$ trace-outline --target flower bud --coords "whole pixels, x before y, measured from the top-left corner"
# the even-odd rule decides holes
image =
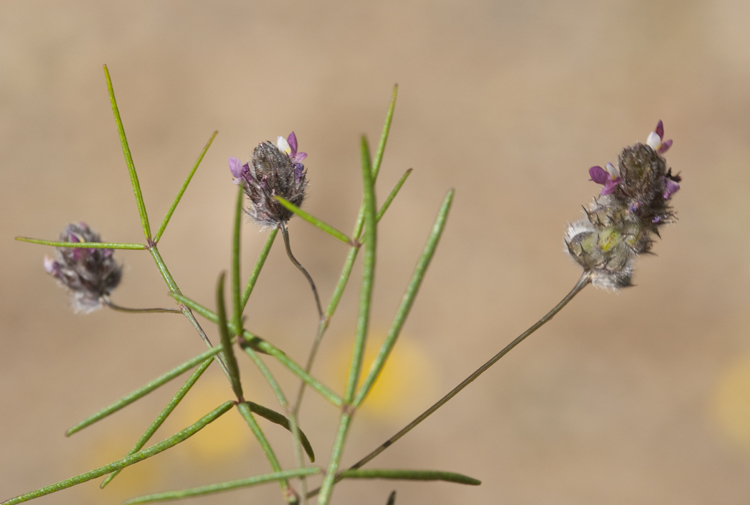
[[[58,280],[59,284],[67,289],[71,296],[71,303],[76,312],[88,313],[102,307],[102,297],[109,295],[117,286],[121,280],[122,268],[113,260],[113,249],[97,248],[80,248],[58,247],[56,251],[56,259],[45,255],[44,262],[44,267],[47,272]],[[60,235],[60,242],[101,242],[99,235],[88,227],[85,223],[69,224]]]
[[[618,159],[618,167],[608,163],[606,170],[598,166],[589,169],[591,180],[604,186],[600,194],[588,208],[584,208],[586,218],[569,225],[565,240],[568,252],[591,275],[592,283],[600,287],[615,289],[630,286],[633,270],[634,258],[641,254],[650,252],[653,244],[653,235],[659,236],[659,228],[675,219],[670,203],[671,196],[679,190],[680,175],[673,175],[662,155],[673,145],[671,140],[663,141],[663,124],[660,120],[655,130],[650,134],[645,145],[640,143],[624,148]]]
[[[297,151],[297,140],[293,131],[286,140],[279,136],[276,145],[269,142],[261,143],[255,148],[251,160],[243,165],[237,158],[231,157],[229,161],[230,170],[234,178],[234,184],[242,184],[245,194],[249,197],[251,205],[246,211],[256,223],[262,226],[276,227],[290,219],[294,214],[273,198],[279,195],[299,207],[303,204],[307,184],[306,171],[302,162],[308,154]]]

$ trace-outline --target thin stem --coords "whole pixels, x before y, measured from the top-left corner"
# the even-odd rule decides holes
[[[154,243],[158,243],[168,224],[177,206],[186,190],[203,158],[219,131],[214,131],[187,177],[180,189],[176,197],[172,203],[165,216],[160,227],[157,232],[154,238]]]
[[[104,64],[104,71],[108,89],[111,104],[126,163],[130,177],[133,190],[144,233],[147,240],[151,240],[151,232],[147,213],[137,174],[122,122],[115,96],[108,68]]]
[[[246,306],[262,269],[278,232],[278,228],[274,228],[270,232],[256,262],[253,272],[248,280],[241,299],[241,310],[243,311]]]
[[[253,334],[247,330],[243,330],[242,337],[245,340],[244,345],[248,345],[259,351],[267,354],[275,358],[284,366],[318,392],[336,407],[341,407],[342,403],[341,397],[335,393],[329,388],[303,370],[303,368],[286,355],[283,351],[277,348],[268,342]],[[180,294],[172,293],[170,296],[174,297],[184,305],[191,308],[210,321],[215,323],[219,322],[217,314],[194,301]],[[230,326],[230,330],[235,331],[234,327]]]
[[[14,240],[25,242],[45,245],[58,247],[79,248],[85,248],[89,249],[94,248],[118,249],[131,250],[143,250],[147,248],[144,244],[124,243],[113,243],[91,242],[71,242],[51,241],[17,236]]]
[[[281,229],[287,254],[290,260],[305,277],[309,283],[314,296],[320,321],[324,320],[324,315],[316,286],[311,276],[308,272],[296,259],[291,250],[288,230],[285,223],[280,223],[279,228]]]
[[[128,308],[120,306],[116,304],[107,296],[103,296],[101,299],[105,305],[114,310],[122,312],[131,313],[173,313],[180,314],[183,312],[179,309],[165,308]]]
[[[527,337],[536,331],[549,321],[591,282],[590,275],[586,270],[573,288],[559,303],[540,319],[460,383],[441,399],[397,433],[369,454],[350,467],[349,470],[354,470],[360,468],[373,459],[418,425],[455,396]],[[308,497],[314,496],[322,491],[322,487],[309,493]],[[335,482],[341,479],[340,475],[335,478]]]
[[[62,490],[124,468],[160,453],[187,439],[228,411],[233,406],[233,402],[226,402],[221,405],[192,425],[169,438],[148,448],[96,469],[17,497],[11,499],[1,503],[0,505],[13,505],[24,502]]]
[[[177,295],[181,295],[182,293],[174,280],[158,250],[157,246],[153,245],[149,250],[165,282],[169,288],[171,293]],[[183,314],[198,333],[200,337],[208,348],[212,348],[213,346],[210,340],[200,325],[188,306],[181,304],[181,309]],[[218,360],[227,378],[231,381],[229,370],[222,356]]]

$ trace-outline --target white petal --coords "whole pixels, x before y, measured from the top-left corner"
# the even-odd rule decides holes
[[[291,152],[291,148],[288,142],[284,137],[280,136],[277,139],[277,146],[279,150],[288,154]]]
[[[608,162],[606,166],[606,170],[610,175],[611,179],[614,180],[619,177],[619,170],[613,164]]]
[[[648,145],[655,150],[657,150],[661,144],[661,139],[656,132],[651,132],[648,137],[646,141],[647,145]]]

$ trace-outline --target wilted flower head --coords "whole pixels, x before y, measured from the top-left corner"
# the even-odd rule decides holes
[[[57,247],[56,252],[56,259],[45,255],[44,262],[44,267],[47,272],[58,280],[61,285],[67,288],[71,296],[73,308],[77,312],[87,313],[102,307],[102,297],[109,295],[117,286],[121,280],[122,268],[113,260],[113,249],[97,248],[79,248]],[[60,242],[101,242],[99,235],[88,227],[85,223],[69,224],[60,235]]]
[[[307,185],[306,171],[302,161],[307,157],[306,153],[297,151],[297,140],[293,131],[286,139],[278,137],[276,146],[269,142],[261,143],[255,148],[251,160],[243,165],[237,158],[229,157],[229,165],[235,184],[242,184],[245,193],[251,201],[251,205],[246,212],[260,225],[275,227],[289,220],[294,214],[275,200],[273,196],[280,196],[297,206],[301,206],[304,199]]]
[[[649,252],[653,244],[653,235],[659,236],[659,228],[675,219],[670,203],[671,196],[679,190],[680,176],[672,173],[662,155],[673,145],[671,140],[663,141],[663,124],[660,120],[654,132],[650,133],[645,144],[640,143],[624,148],[618,159],[618,165],[606,164],[606,170],[598,166],[589,168],[590,180],[604,186],[601,193],[585,211],[586,218],[570,225],[566,237],[566,245],[572,257],[586,270],[590,272],[593,283],[598,286],[615,289],[631,285],[634,259],[640,254]]]

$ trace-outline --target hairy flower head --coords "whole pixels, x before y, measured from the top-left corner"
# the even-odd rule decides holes
[[[109,295],[117,286],[121,280],[122,269],[113,258],[113,250],[104,248],[81,248],[60,247],[56,249],[56,257],[44,256],[44,267],[47,272],[58,280],[59,284],[67,289],[71,296],[72,306],[76,312],[88,313],[102,307],[102,297]],[[99,235],[88,227],[84,222],[76,224],[70,224],[63,230],[60,236],[60,242],[86,243],[101,242]]]
[[[602,287],[616,289],[631,285],[634,261],[638,255],[650,252],[654,236],[659,236],[659,228],[675,219],[671,205],[671,196],[679,190],[680,176],[672,173],[662,155],[672,146],[672,140],[663,141],[663,124],[660,120],[654,132],[650,133],[645,144],[640,143],[624,148],[618,158],[618,166],[608,163],[606,169],[596,166],[589,169],[590,180],[604,186],[597,198],[585,210],[586,218],[569,225],[565,241],[569,253],[585,270],[590,272],[593,284]]]
[[[252,205],[246,210],[255,222],[263,226],[277,227],[291,218],[294,214],[273,198],[279,195],[297,206],[301,206],[304,199],[307,185],[306,170],[302,162],[308,155],[303,152],[298,152],[296,135],[292,132],[287,138],[278,137],[276,145],[269,142],[263,142],[256,147],[250,160],[244,164],[234,157],[229,157],[229,167],[235,184],[241,184]]]

